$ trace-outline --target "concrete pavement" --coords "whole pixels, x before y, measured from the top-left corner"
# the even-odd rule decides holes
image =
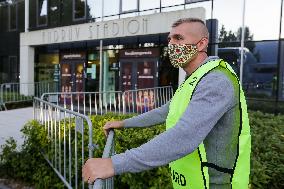
[[[34,108],[30,107],[29,108],[25,108],[12,110],[4,111],[0,111],[0,145],[4,144],[6,139],[10,138],[8,137],[13,137],[17,142],[18,146],[22,144],[23,144],[24,140],[20,131],[21,129],[28,121],[33,119],[33,109]],[[1,153],[1,148],[0,151]]]

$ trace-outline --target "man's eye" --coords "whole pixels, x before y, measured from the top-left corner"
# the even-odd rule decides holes
[[[178,40],[182,40],[182,37],[178,36],[177,39]]]

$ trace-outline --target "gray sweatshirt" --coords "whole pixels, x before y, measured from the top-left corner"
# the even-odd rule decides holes
[[[238,91],[234,91],[233,84],[225,74],[217,70],[213,70],[200,80],[192,97],[190,104],[180,119],[174,127],[165,131],[146,143],[137,148],[128,150],[124,153],[118,154],[111,157],[116,175],[128,172],[139,172],[167,164],[173,161],[181,158],[191,153],[203,142],[207,153],[207,161],[220,167],[232,169],[234,164],[237,151],[238,126],[240,122],[239,115],[239,102]],[[129,119],[125,119],[125,128],[147,127],[165,122],[169,109],[169,101],[168,103],[156,109]],[[225,189],[230,188],[230,174],[219,171],[213,168],[209,168],[209,175],[210,189]],[[206,63],[211,60],[219,57],[209,57],[203,62]]]

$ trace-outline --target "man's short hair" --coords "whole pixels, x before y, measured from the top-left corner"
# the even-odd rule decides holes
[[[182,18],[176,21],[172,24],[172,28],[174,28],[184,23],[198,23],[202,25],[200,32],[201,32],[202,37],[205,37],[209,39],[209,32],[204,21],[198,18]]]
[[[206,26],[203,20],[202,20],[198,18],[182,18],[180,19],[179,19],[172,24],[172,26],[173,28],[178,26],[182,24],[183,23],[200,23],[204,25],[205,26]]]

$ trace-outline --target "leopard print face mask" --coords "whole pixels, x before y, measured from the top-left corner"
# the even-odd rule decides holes
[[[194,44],[169,44],[168,46],[168,50],[169,58],[171,63],[175,68],[179,68],[179,67],[183,68],[193,59],[197,56],[198,52],[197,46]]]

